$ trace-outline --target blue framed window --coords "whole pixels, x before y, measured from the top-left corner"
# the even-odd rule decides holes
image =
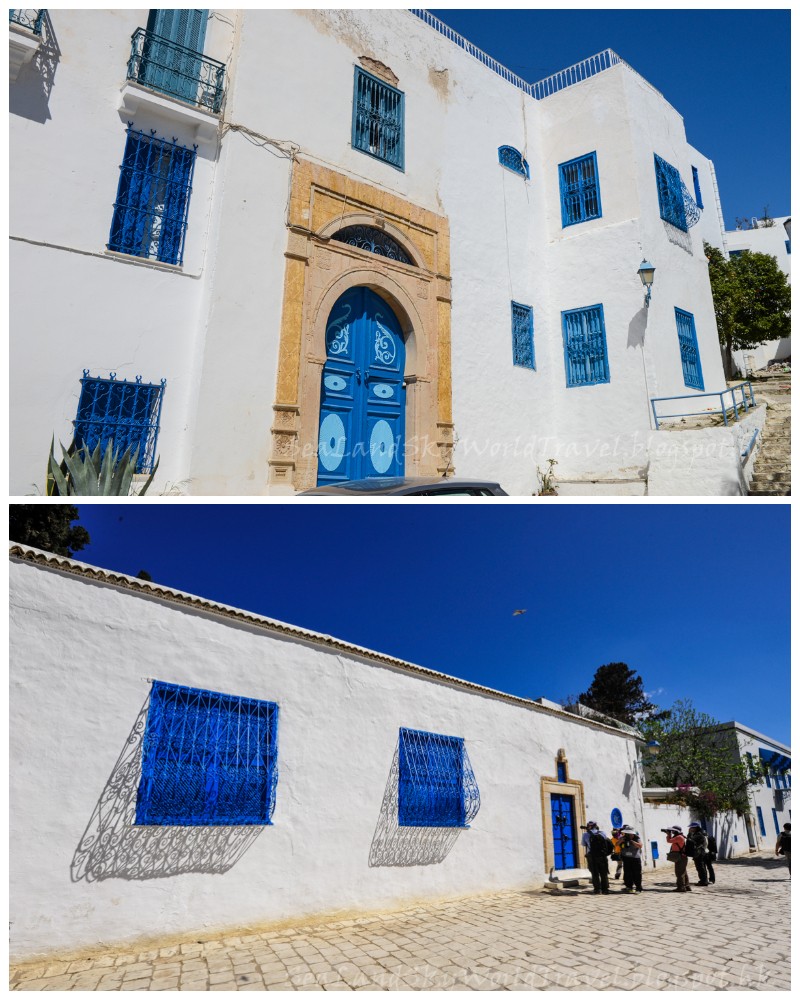
[[[138,447],[136,473],[151,472],[154,464],[162,404],[166,380],[161,380],[160,384],[143,383],[140,375],[131,383],[126,380],[118,381],[113,372],[108,379],[89,377],[89,370],[84,370],[76,418],[74,422],[74,437],[77,444],[93,452],[98,443],[103,454],[110,439],[121,456],[129,448],[133,451]]]
[[[757,816],[760,830],[762,836],[766,836],[766,831],[761,806],[756,807],[757,812]]]
[[[602,216],[596,151],[566,162],[559,165],[559,174],[562,226],[565,227]]]
[[[498,148],[498,158],[501,165],[514,172],[530,180],[530,172],[528,163],[517,149],[508,145],[504,145]]]
[[[404,94],[390,85],[359,68],[355,67],[352,129],[352,147],[386,162],[399,169],[404,171]]]
[[[729,257],[732,258],[741,256],[746,250],[741,249],[737,250],[729,250]]]
[[[704,390],[704,383],[693,315],[676,307],[675,312],[684,382],[687,387]]]
[[[676,168],[654,153],[655,171],[661,219],[688,233],[688,225],[682,184],[679,172]]]
[[[567,778],[566,765],[563,761],[557,761],[557,780],[561,783],[566,782]]]
[[[772,813],[775,830],[776,834],[781,834],[781,829],[778,818],[776,809],[772,807]]]
[[[695,200],[698,208],[703,209],[704,207],[700,187],[698,169],[694,166],[692,166],[692,173],[695,196]]]
[[[129,126],[123,158],[108,247],[112,251],[148,258],[175,265],[182,265],[188,210],[197,147],[190,149],[175,142],[156,138],[154,131],[147,135]]]
[[[765,780],[767,788],[772,788],[771,777],[771,773],[769,768],[765,768]]]
[[[608,359],[603,309],[602,304],[562,312],[562,330],[563,336],[567,387],[585,386],[610,382],[610,373]]]
[[[792,254],[791,253],[791,245],[790,240],[786,240],[785,242],[785,246],[787,254],[788,255]]]
[[[398,824],[402,826],[427,827],[466,827],[477,813],[480,805],[479,791],[462,738],[409,729],[400,728],[399,751]]]
[[[153,681],[142,748],[142,771],[136,805],[136,823],[141,825],[198,826],[271,825],[277,781],[277,742],[278,704],[161,682]]]
[[[512,301],[512,324],[513,358],[514,365],[536,370],[533,335],[534,331],[532,307]]]

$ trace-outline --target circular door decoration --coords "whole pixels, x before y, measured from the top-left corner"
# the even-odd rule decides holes
[[[344,424],[340,416],[335,413],[329,413],[321,423],[319,434],[319,460],[327,471],[332,472],[337,469],[343,459],[346,436]]]
[[[394,453],[394,441],[391,427],[387,421],[381,420],[374,425],[370,438],[370,457],[375,470],[380,474],[386,473],[391,464]]]
[[[373,386],[373,391],[375,395],[382,399],[390,399],[394,394],[394,388],[390,385],[382,383],[378,383]]]
[[[325,389],[326,388],[332,391],[341,391],[346,388],[346,380],[338,375],[327,375],[324,380]]]

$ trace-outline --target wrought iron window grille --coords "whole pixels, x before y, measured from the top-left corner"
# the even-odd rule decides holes
[[[172,141],[156,138],[155,129],[147,135],[132,128],[132,123],[128,123],[126,144],[123,158],[108,247],[112,251],[153,259],[178,266],[182,266],[188,211],[197,146],[189,148],[179,144],[173,136]]]
[[[562,221],[563,227],[602,217],[596,152],[559,164],[559,178]]]
[[[675,311],[684,383],[688,387],[704,391],[704,383],[697,341],[694,317],[689,313],[676,307]]]
[[[567,387],[576,387],[610,382],[610,378],[603,310],[602,304],[586,308],[562,312],[562,323]]]
[[[127,79],[190,104],[216,113],[220,112],[224,95],[225,64],[213,59],[144,28],[138,28],[131,37],[131,53],[128,63]]]
[[[701,214],[701,207],[694,200],[683,182],[677,169],[658,155],[654,153],[655,170],[661,218],[683,232],[688,232],[689,228],[698,222]]]
[[[528,163],[519,151],[515,148],[507,145],[504,145],[498,148],[498,158],[501,165],[514,172],[523,176],[527,179],[530,179],[530,171]]]
[[[514,365],[527,368],[536,371],[533,336],[534,334],[533,307],[512,301],[512,326],[513,360]]]
[[[273,703],[155,681],[152,687],[142,752],[142,768],[136,808],[136,823],[140,825],[220,826],[271,825],[278,777],[277,758],[278,705]]]
[[[415,266],[401,245],[392,237],[381,229],[364,225],[356,225],[343,228],[334,234],[331,239],[335,240],[407,265]]]
[[[399,169],[404,171],[404,93],[366,72],[359,67],[355,67],[352,132],[352,146]]]
[[[102,453],[111,439],[121,456],[129,448],[133,451],[138,447],[136,473],[153,472],[163,396],[167,380],[163,379],[159,384],[144,383],[139,375],[132,384],[125,380],[118,381],[114,372],[106,379],[90,377],[89,371],[84,369],[76,419],[74,423],[74,437],[77,444],[91,452],[100,444]]]
[[[35,35],[41,35],[44,17],[46,13],[46,9],[9,9],[9,19],[11,23],[30,30]]]
[[[462,738],[401,728],[399,747],[398,825],[422,827],[466,827],[477,814],[480,807],[479,789]]]

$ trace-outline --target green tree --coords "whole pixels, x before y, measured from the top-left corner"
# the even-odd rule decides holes
[[[704,242],[705,253],[709,263],[709,273],[726,378],[734,378],[732,350],[747,349],[767,341],[790,336],[790,287],[785,274],[778,266],[775,258],[767,254],[745,251],[740,255],[727,260],[719,249]]]
[[[71,524],[79,518],[78,509],[72,505],[38,504],[32,505],[10,504],[9,509],[9,537],[11,541],[33,546],[63,556],[72,556],[90,543],[90,535],[83,526]]]
[[[657,706],[648,701],[644,691],[642,677],[621,661],[599,666],[587,691],[577,696],[581,704],[634,727],[639,724],[640,720],[657,712]]]
[[[647,784],[653,787],[676,789],[672,800],[690,807],[702,817],[710,817],[719,812],[734,811],[742,815],[749,809],[747,788],[762,781],[762,770],[756,763],[752,769],[742,760],[733,730],[720,728],[720,723],[708,714],[698,711],[689,699],[681,699],[674,704],[666,717],[647,719],[639,725],[642,734],[653,746],[645,762]]]

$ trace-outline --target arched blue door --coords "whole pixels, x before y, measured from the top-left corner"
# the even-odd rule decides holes
[[[326,334],[327,359],[322,376],[318,457],[318,486],[352,479],[400,476],[404,473],[405,393],[403,378],[405,363],[405,347],[399,322],[387,303],[368,288],[357,287],[347,291],[337,300],[329,316]]]

